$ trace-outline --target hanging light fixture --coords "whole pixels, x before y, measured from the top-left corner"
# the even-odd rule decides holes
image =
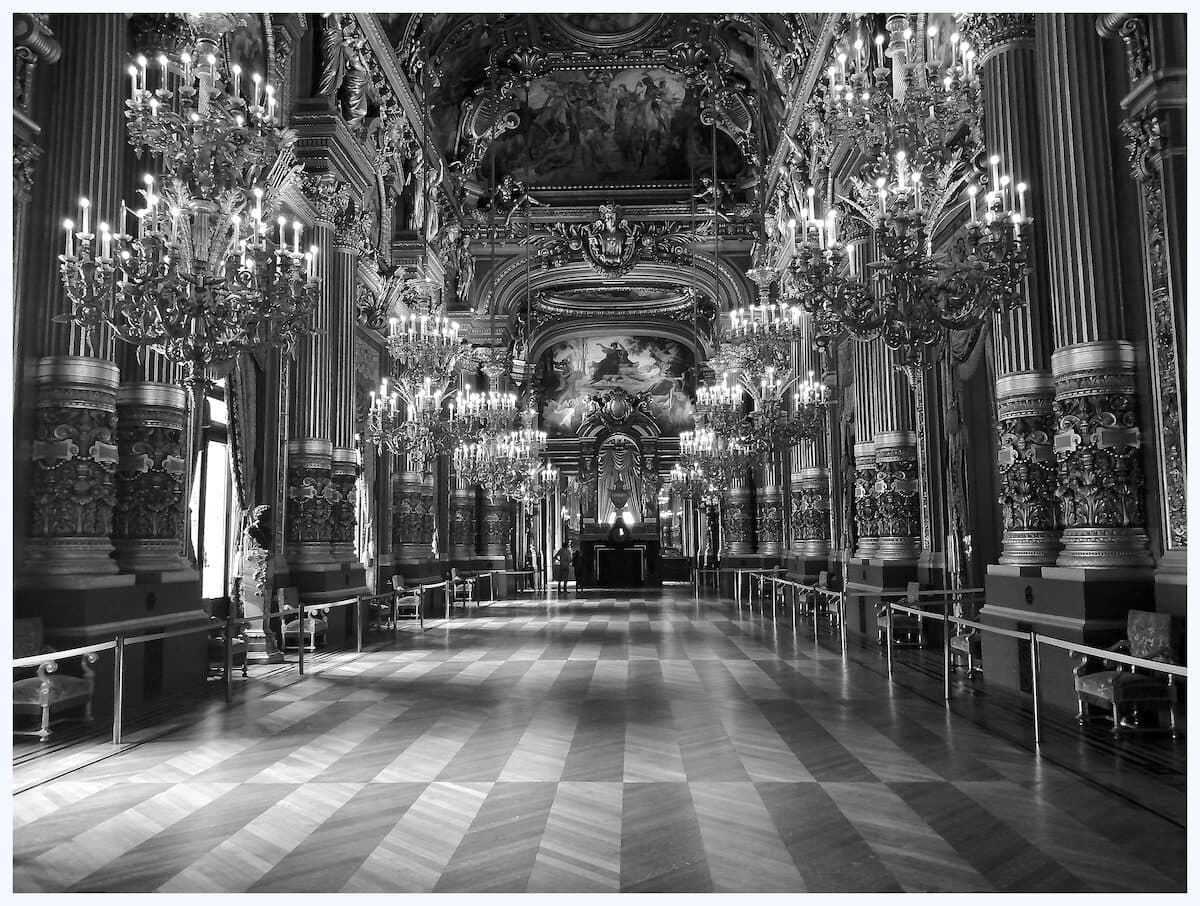
[[[206,368],[229,362],[242,351],[269,348],[289,350],[308,332],[317,297],[316,246],[302,247],[302,225],[281,216],[269,223],[282,184],[290,175],[288,152],[296,135],[282,126],[275,90],[258,72],[244,75],[239,64],[227,65],[220,48],[218,30],[229,25],[219,16],[188,17],[200,33],[188,49],[152,60],[140,55],[129,68],[130,96],[125,103],[129,142],[151,171],[144,175],[143,206],[132,210],[124,202],[110,221],[92,211],[88,198],[80,198],[80,221],[64,220],[65,244],[59,271],[73,310],[54,319],[79,327],[88,352],[95,353],[99,328],[143,351],[151,347],[182,368],[182,381],[197,395],[207,382]]]
[[[860,340],[878,336],[898,353],[902,366],[927,366],[942,352],[950,331],[975,327],[995,313],[1023,304],[1022,283],[1027,274],[1029,232],[1025,200],[1027,186],[999,173],[1000,158],[988,158],[989,171],[974,178],[972,163],[979,148],[979,98],[973,51],[954,32],[946,45],[939,44],[937,28],[929,29],[926,42],[914,43],[911,28],[900,31],[885,52],[885,37],[877,36],[873,53],[865,52],[861,36],[855,41],[853,58],[844,48],[836,52],[837,64],[828,70],[829,84],[824,112],[816,127],[826,130],[833,143],[847,143],[867,159],[859,177],[849,181],[853,191],[842,199],[856,220],[869,226],[876,260],[861,264],[838,232],[839,209],[829,204],[823,214],[818,212],[815,189],[809,189],[788,281],[797,303],[813,316],[823,343],[843,329]],[[943,252],[934,252],[934,239],[961,215],[964,194],[969,202],[969,221]]]

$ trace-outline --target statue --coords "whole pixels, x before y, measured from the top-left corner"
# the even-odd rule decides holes
[[[273,549],[274,538],[270,505],[255,506],[242,533],[240,556],[240,581],[243,615],[248,620],[262,619],[260,624],[250,624],[245,631],[248,646],[247,660],[253,663],[277,663],[283,660],[282,652],[277,648],[275,636],[270,627],[273,592]]]
[[[705,176],[701,178],[701,191],[691,197],[702,204],[707,202],[715,216],[726,222],[730,220],[727,210],[727,202],[729,194],[728,188],[724,186],[718,181],[714,182],[712,178]]]
[[[497,211],[502,212],[507,210],[505,225],[507,229],[511,229],[514,217],[527,212],[530,206],[544,206],[544,203],[530,195],[526,191],[524,183],[516,179],[511,173],[505,175],[492,194],[491,203]]]
[[[638,246],[637,241],[639,230],[624,219],[618,220],[618,208],[611,204],[602,204],[599,209],[600,218],[585,229],[585,244],[583,249],[585,256],[592,265],[603,273],[617,275],[625,273],[635,264],[638,257]]]
[[[322,69],[317,91],[322,96],[336,96],[340,113],[347,124],[354,126],[361,124],[367,113],[367,88],[370,82],[369,69],[366,58],[367,44],[364,35],[347,35],[339,13],[325,15],[321,44],[322,48]]]
[[[462,305],[467,305],[475,273],[474,255],[470,252],[471,236],[463,231],[459,223],[451,223],[446,230],[443,247],[449,264],[455,276],[454,295]]]

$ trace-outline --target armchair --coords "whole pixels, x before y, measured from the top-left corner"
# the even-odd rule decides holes
[[[950,639],[950,645],[952,660],[952,669],[957,669],[959,665],[955,659],[960,658],[966,661],[967,677],[970,679],[983,672],[980,662],[982,661],[982,643],[980,631],[974,627],[964,627],[959,625]],[[978,601],[969,602],[965,601],[956,607],[959,612],[955,615],[974,620],[978,618]]]
[[[828,619],[831,629],[837,626],[840,619],[840,613],[835,598],[828,595],[812,591],[813,605],[812,610],[814,617],[814,628],[817,620],[823,618]],[[819,574],[816,584],[818,588],[829,589],[829,572],[823,569]]]
[[[450,577],[446,586],[446,615],[449,619],[453,606],[462,606],[465,615],[469,611],[469,606],[474,600],[474,592],[475,580],[471,578],[464,578],[459,576],[456,568],[451,568]]]
[[[1177,713],[1178,689],[1172,676],[1153,673],[1133,666],[1084,655],[1074,655],[1081,660],[1074,670],[1079,723],[1090,721],[1090,706],[1102,707],[1111,717],[1114,737],[1129,732],[1165,730],[1177,737]],[[1111,646],[1109,650],[1148,660],[1179,665],[1178,634],[1169,615],[1130,609],[1127,619],[1127,637]],[[1168,712],[1168,726],[1164,728],[1143,723],[1144,709],[1158,709],[1165,704]],[[1106,669],[1095,670],[1098,659]]]
[[[295,640],[294,647],[304,644],[304,636],[308,638],[307,650],[314,652],[320,639],[320,645],[324,645],[327,627],[326,620],[316,617],[311,610],[303,614],[289,614],[285,616],[282,632],[282,648],[286,649],[289,645],[289,637]],[[280,610],[296,608],[300,603],[298,590],[293,586],[278,589],[278,602]],[[303,628],[299,617],[303,615]]]
[[[94,652],[81,655],[82,677],[61,674],[56,660],[38,665],[36,675],[15,680],[13,684],[14,714],[30,714],[41,717],[38,730],[14,730],[14,734],[38,736],[43,741],[52,734],[50,728],[52,714],[82,708],[82,720],[89,722],[93,721],[92,702],[95,675],[92,668],[99,656]],[[55,650],[43,644],[41,619],[14,619],[14,655],[16,659],[51,653]]]
[[[391,580],[394,594],[393,613],[393,627],[396,628],[396,621],[403,615],[418,621],[419,627],[423,633],[423,618],[420,588],[406,589],[403,584],[403,578],[398,575],[393,575]]]
[[[905,613],[890,613],[886,607],[882,605],[877,613],[878,644],[885,644],[889,616],[894,621],[892,627],[893,639],[896,644],[925,647],[925,639],[923,621],[912,615]],[[915,581],[907,583],[903,604],[910,607],[917,608],[919,604],[919,583]],[[896,641],[901,634],[905,637],[905,642]],[[885,598],[895,596],[884,594]]]

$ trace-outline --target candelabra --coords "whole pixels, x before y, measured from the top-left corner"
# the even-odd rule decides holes
[[[750,423],[746,432],[747,441],[754,447],[764,452],[791,446],[801,439],[815,437],[824,427],[829,402],[828,391],[824,384],[813,380],[813,374],[809,371],[807,380],[797,384],[794,377],[781,381],[772,371],[768,371],[757,391],[750,393],[755,405],[748,415]],[[787,391],[794,386],[789,404]]]
[[[720,384],[702,385],[697,388],[694,410],[697,424],[711,429],[722,435],[731,436],[743,422],[745,417],[744,393],[740,383],[731,385],[726,371]]]
[[[484,435],[499,435],[511,427],[517,415],[517,394],[493,391],[475,392],[468,388],[460,389],[450,404],[450,421],[454,435],[459,443],[478,442]]]
[[[999,174],[999,157],[990,157],[991,175],[980,206],[980,185],[968,182],[954,157],[929,180],[921,169],[911,167],[904,150],[893,155],[895,169],[874,179],[873,188],[864,180],[855,181],[859,199],[845,199],[858,216],[872,225],[876,260],[861,268],[838,237],[835,210],[819,220],[811,201],[791,266],[792,285],[801,305],[821,322],[835,324],[861,340],[880,335],[888,346],[898,350],[902,366],[928,366],[945,345],[949,331],[974,327],[993,313],[1023,304],[1022,283],[1028,272],[1028,222],[1025,206],[1026,185]],[[934,252],[931,240],[958,210],[954,205],[964,188],[969,201],[969,221],[945,252]]]
[[[536,477],[541,466],[540,456],[546,442],[546,433],[527,426],[500,434],[486,434],[479,441],[455,446],[453,454],[453,465],[457,474],[470,484],[476,484],[485,489],[490,497],[497,495],[520,498],[524,496],[531,475]]]
[[[371,391],[364,436],[366,441],[393,454],[404,454],[411,457],[413,471],[423,471],[437,454],[448,449],[450,442],[449,423],[441,417],[442,405],[446,395],[445,389],[434,385],[428,377],[423,384],[414,386],[411,381],[399,381],[389,384],[389,378],[383,378],[378,393]]]
[[[981,107],[974,49],[955,31],[946,38],[932,25],[922,41],[909,27],[892,31],[891,37],[876,35],[872,46],[866,44],[861,28],[852,44],[843,43],[834,50],[835,64],[828,67],[823,122],[833,143],[847,142],[869,158],[907,147],[919,167],[941,156],[965,126],[970,134],[969,139],[978,142]]]
[[[727,487],[732,480],[744,474],[755,458],[755,451],[752,445],[741,437],[726,437],[707,427],[700,427],[693,431],[682,432],[680,436],[680,461],[684,470],[695,474],[697,478],[707,476],[707,488],[718,489]]]
[[[280,126],[274,88],[255,73],[249,77],[250,97],[244,97],[240,66],[226,66],[215,37],[201,36],[190,50],[157,56],[157,68],[142,56],[128,70],[132,88],[125,109],[130,143],[153,172],[144,175],[143,208],[130,210],[123,200],[114,220],[93,220],[89,199],[80,199],[80,222],[64,221],[66,236],[59,270],[73,310],[55,319],[79,327],[88,350],[94,353],[98,329],[106,326],[117,338],[141,348],[152,347],[183,368],[183,382],[195,391],[206,383],[206,366],[228,362],[244,350],[274,347],[289,350],[307,331],[316,299],[315,247],[301,250],[301,225],[279,217],[277,231],[266,220],[282,182],[291,172],[284,162],[296,134]]]

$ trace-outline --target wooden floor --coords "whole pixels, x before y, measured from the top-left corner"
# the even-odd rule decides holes
[[[499,603],[448,624],[435,622],[361,655],[330,655],[305,679],[281,671],[249,681],[233,707],[209,701],[144,731],[116,753],[99,741],[24,760],[14,767],[14,887],[15,891],[836,891],[1177,891],[1185,889],[1185,832],[1180,822],[1137,803],[1179,793],[1180,778],[1155,778],[1153,769],[1123,769],[1124,795],[1110,793],[1068,766],[1051,762],[914,691],[887,684],[877,654],[861,645],[852,659],[800,629],[741,614],[726,602],[696,602],[687,592]]]

